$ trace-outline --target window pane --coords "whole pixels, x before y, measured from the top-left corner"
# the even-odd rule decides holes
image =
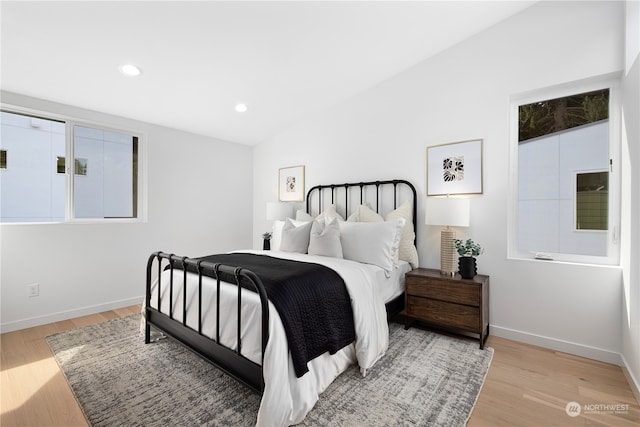
[[[607,233],[586,233],[582,230],[608,230],[608,173],[609,163],[609,125],[608,114],[609,90],[601,90],[519,106],[518,181],[518,249],[523,252],[544,252],[562,254],[607,256]]]
[[[0,215],[2,222],[46,222],[65,221],[65,176],[57,174],[56,156],[65,156],[65,124],[61,122],[2,111],[1,116],[1,139],[2,149],[11,152],[10,166],[0,174],[0,190],[1,194]]]
[[[519,106],[519,141],[522,141],[569,129],[609,118],[609,89],[601,90],[527,104]]]
[[[74,212],[76,218],[133,218],[137,216],[136,202],[137,196],[136,186],[138,141],[136,137],[127,134],[80,126],[74,126],[74,141],[75,163],[74,186]]]
[[[56,159],[57,174],[65,174],[66,163],[65,162],[65,157],[63,156],[57,156]]]
[[[576,174],[576,228],[580,230],[608,230],[608,197],[609,175],[607,171],[602,172],[580,173]]]

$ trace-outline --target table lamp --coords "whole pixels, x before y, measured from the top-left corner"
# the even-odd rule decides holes
[[[293,205],[289,203],[275,202],[268,202],[266,208],[266,219],[270,221],[274,221],[279,220],[283,221],[292,216],[293,212]],[[263,250],[271,250],[271,241],[272,233],[268,232],[263,234]]]
[[[468,227],[470,218],[470,202],[468,198],[457,198],[446,196],[448,197],[432,197],[427,199],[425,220],[425,224],[445,226],[441,233],[441,261],[440,272],[444,275],[454,275],[457,269],[455,251],[455,230],[450,227]]]
[[[272,202],[268,202],[266,209],[266,219],[271,221],[276,220],[284,220],[287,218],[291,217],[293,211],[291,203]]]

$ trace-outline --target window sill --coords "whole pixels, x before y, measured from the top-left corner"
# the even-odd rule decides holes
[[[564,259],[559,255],[552,253],[553,259],[545,259],[535,258],[533,254],[528,255],[509,255],[507,258],[508,261],[520,261],[540,263],[545,264],[545,263],[557,265],[564,265],[609,268],[620,269],[621,267],[618,260],[608,259],[604,258],[599,260],[587,259],[593,257],[589,257],[574,259],[567,259],[565,255]]]

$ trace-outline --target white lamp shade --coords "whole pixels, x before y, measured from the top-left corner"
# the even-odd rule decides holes
[[[293,209],[291,204],[286,203],[272,202],[268,202],[267,205],[266,214],[267,220],[284,220],[287,218],[291,217]]]
[[[461,227],[468,227],[470,220],[470,200],[467,198],[456,198],[452,197],[440,198],[436,198],[432,197],[427,199],[425,220],[425,224],[430,225],[450,226]]]

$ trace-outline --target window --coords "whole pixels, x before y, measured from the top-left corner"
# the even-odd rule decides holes
[[[615,183],[613,168],[616,146],[614,142],[618,127],[613,85],[592,90],[556,90],[559,96],[532,95],[512,103],[514,134],[514,182],[512,190],[514,206],[511,220],[510,255],[524,258],[541,257],[564,261],[613,264],[617,262],[616,233],[615,221],[617,217]]]
[[[2,193],[0,212],[1,222],[60,222],[81,219],[138,218],[138,163],[139,137],[131,133],[78,124],[71,120],[58,120],[27,115],[10,111],[1,111],[2,151],[12,151],[12,167],[2,172],[0,184]],[[72,166],[65,160],[73,159]]]
[[[65,174],[66,172],[66,161],[64,156],[57,156],[56,159],[57,173],[60,174]]]
[[[74,164],[74,171],[75,175],[87,175],[87,159],[80,159],[76,158]],[[56,160],[57,170],[57,174],[66,174],[66,157],[57,156]]]
[[[576,218],[576,230],[608,230],[608,187],[609,175],[608,171],[576,173]]]
[[[138,138],[125,133],[115,132],[75,125],[73,129],[74,137],[75,162],[74,197],[74,212],[76,218],[135,218],[137,209],[137,192],[134,185],[137,172]]]
[[[1,149],[0,152],[0,169],[7,169],[7,151],[3,149]]]

